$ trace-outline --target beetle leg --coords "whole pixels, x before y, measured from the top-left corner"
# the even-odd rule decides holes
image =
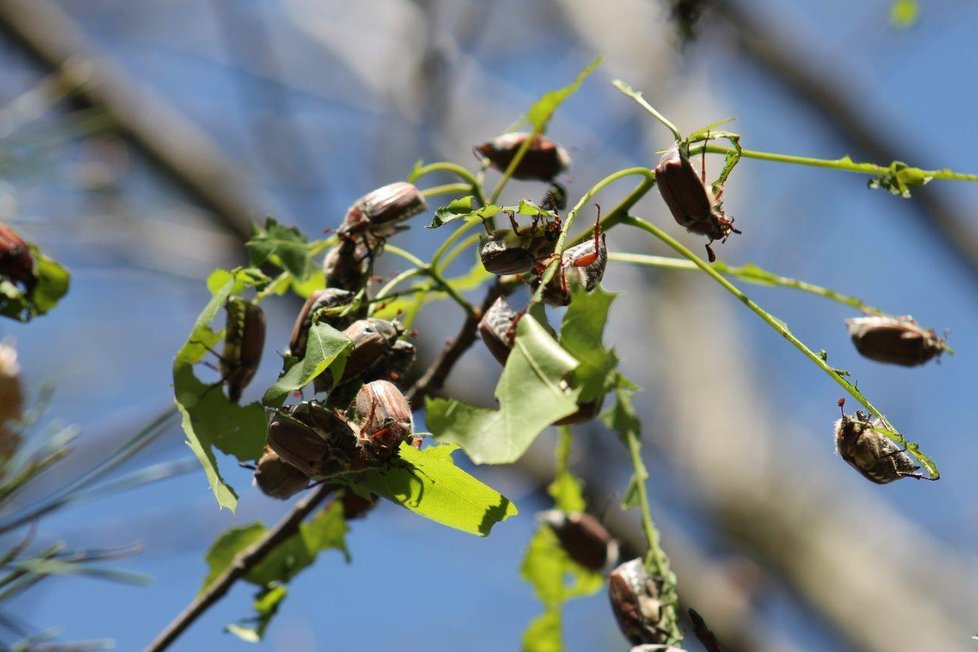
[[[715,253],[710,245],[714,241],[711,239],[705,246],[707,253],[709,262],[711,263],[715,262],[717,258]]]
[[[507,216],[512,226],[513,232],[518,236],[522,235],[519,230],[519,228],[514,215],[512,212],[507,212]]]

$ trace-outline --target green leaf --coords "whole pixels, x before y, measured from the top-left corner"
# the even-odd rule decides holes
[[[890,10],[889,19],[892,26],[898,29],[904,29],[913,26],[919,20],[919,8],[917,0],[895,0],[892,4]]]
[[[522,643],[522,652],[563,652],[560,612],[556,609],[547,609],[533,620],[524,632]]]
[[[582,567],[572,561],[564,550],[550,527],[540,527],[531,540],[521,566],[521,577],[533,587],[534,592],[545,608],[544,613],[533,621],[524,633],[523,650],[545,651],[562,649],[560,625],[560,607],[567,599],[594,594],[603,589],[604,581],[602,574]]]
[[[456,400],[427,399],[426,422],[439,441],[459,444],[475,463],[511,463],[520,457],[540,432],[555,421],[576,411],[580,390],[571,388],[565,380],[579,363],[559,345],[535,319],[520,319],[513,348],[495,391],[500,407],[499,411],[475,407]]]
[[[314,518],[301,524],[297,533],[286,539],[248,573],[244,579],[250,583],[263,587],[278,583],[286,583],[314,562],[319,552],[334,549],[341,551],[348,560],[349,556],[345,542],[347,527],[342,512],[342,506],[338,503],[331,503],[328,507],[318,512]],[[268,529],[258,521],[248,525],[232,528],[221,534],[206,553],[205,560],[209,569],[200,591],[206,590],[234,561],[238,554],[257,542],[267,533]]]
[[[37,277],[37,284],[31,298],[38,315],[46,314],[50,309],[56,306],[60,299],[69,291],[70,275],[68,271],[54,260],[46,256],[35,247],[30,245],[31,254],[34,258]]]
[[[182,425],[187,438],[187,442],[204,469],[211,487],[221,507],[234,511],[237,500],[235,492],[222,478],[213,451],[214,447],[243,461],[258,459],[263,449],[266,423],[264,411],[258,403],[240,406],[228,400],[220,388],[203,382],[194,374],[193,366],[208,352],[204,345],[211,346],[216,342],[215,332],[209,326],[230,295],[241,293],[247,286],[255,284],[261,275],[250,269],[239,269],[232,272],[217,270],[208,277],[208,286],[214,295],[199,315],[186,341],[176,354],[173,367],[174,395],[176,404],[182,416]]]
[[[580,72],[572,83],[562,88],[544,94],[530,109],[525,116],[538,133],[543,133],[556,109],[570,96],[577,91],[581,84],[603,61],[603,57],[598,57]]]
[[[257,592],[252,606],[257,614],[253,617],[243,620],[235,624],[230,624],[225,627],[226,631],[247,642],[256,643],[261,641],[272,618],[276,615],[281,604],[287,594],[287,589],[285,585],[274,585]]]
[[[276,407],[280,406],[291,392],[299,390],[328,369],[332,372],[334,383],[341,378],[346,359],[352,346],[352,340],[323,321],[312,324],[309,330],[305,355],[303,359],[292,365],[266,392],[262,400],[263,405]]]
[[[315,266],[311,259],[311,248],[305,237],[294,227],[284,227],[274,219],[268,216],[264,227],[255,226],[255,233],[246,244],[250,265],[256,268],[267,261],[279,266],[300,281],[307,279],[311,274]]]
[[[487,536],[494,524],[517,514],[517,507],[505,497],[456,466],[451,456],[458,446],[430,446],[420,451],[403,442],[400,448],[400,462],[394,461],[388,468],[368,470],[351,488],[360,493],[370,492],[388,499],[420,515],[447,526],[473,534]]]
[[[600,286],[590,293],[575,285],[571,302],[563,319],[560,334],[560,345],[580,363],[572,375],[572,385],[581,389],[579,401],[586,402],[602,398],[614,383],[614,371],[617,366],[618,360],[614,351],[605,349],[602,343],[604,329],[610,307],[617,295],[605,292]]]
[[[603,421],[607,426],[618,434],[623,443],[627,446],[630,434],[639,439],[641,424],[632,404],[629,389],[619,388],[616,392],[616,405],[603,416]],[[638,491],[639,486],[644,484],[648,478],[648,472],[644,465],[640,463],[631,477],[623,496],[621,504],[622,509],[626,509],[640,506]]]
[[[930,182],[934,178],[921,168],[911,167],[900,161],[893,161],[885,173],[866,182],[870,189],[884,189],[897,196],[904,198],[911,198],[911,188],[920,187]]]
[[[731,135],[739,138],[739,134],[732,134],[732,132],[718,131],[717,128],[736,120],[731,117],[714,122],[694,131],[686,137],[685,142],[689,143],[706,140],[708,138],[713,139],[730,137]]]
[[[504,208],[494,205],[489,205],[475,208],[475,196],[467,196],[452,201],[448,204],[437,209],[428,228],[437,228],[447,223],[461,219],[477,218],[481,220],[489,219],[499,213]]]
[[[548,493],[554,500],[556,509],[566,512],[583,512],[586,506],[581,485],[578,479],[570,472],[563,470],[557,474],[554,480],[548,487]]]

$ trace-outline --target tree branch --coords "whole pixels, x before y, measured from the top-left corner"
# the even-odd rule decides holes
[[[155,652],[166,649],[171,644],[210,607],[223,597],[235,582],[245,576],[280,544],[297,532],[302,521],[335,489],[335,485],[322,485],[294,506],[287,515],[280,520],[278,524],[252,545],[238,554],[223,573],[160,633],[146,648],[146,652]]]

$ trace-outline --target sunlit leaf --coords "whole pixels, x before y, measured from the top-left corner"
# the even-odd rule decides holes
[[[262,401],[264,405],[277,407],[281,405],[290,393],[299,390],[329,368],[332,373],[334,382],[340,379],[346,359],[352,346],[351,339],[325,322],[312,323],[308,333],[305,356],[290,367],[266,392]]]
[[[459,444],[476,463],[509,463],[518,459],[541,431],[555,421],[576,411],[580,389],[571,389],[566,380],[578,364],[535,319],[521,319],[518,324],[514,346],[495,391],[500,406],[499,410],[474,407],[456,400],[427,399],[426,422],[439,441]]]
[[[562,88],[544,94],[530,109],[525,116],[537,132],[543,133],[557,108],[569,97],[578,90],[581,84],[603,61],[603,57],[598,57],[580,72],[572,83]]]
[[[263,447],[265,432],[265,411],[256,403],[240,406],[228,400],[220,387],[203,382],[195,375],[193,367],[206,353],[205,342],[209,346],[215,342],[215,334],[210,325],[230,295],[239,293],[262,277],[256,270],[241,269],[232,271],[216,270],[207,280],[213,295],[198,317],[186,341],[176,354],[173,367],[174,395],[176,404],[182,416],[182,424],[188,444],[203,467],[220,506],[235,511],[237,495],[221,476],[213,450],[214,446],[242,461],[257,459]]]
[[[403,442],[400,448],[400,460],[394,462],[387,468],[367,471],[352,487],[359,493],[370,492],[388,499],[420,515],[447,526],[481,536],[487,536],[494,524],[517,514],[516,506],[496,491],[456,466],[451,455],[459,447],[450,445],[430,446],[420,451]]]
[[[492,205],[476,207],[476,201],[474,196],[466,196],[452,201],[448,204],[437,209],[428,228],[437,228],[447,223],[461,219],[477,218],[483,220],[491,218],[504,209],[500,206]]]
[[[622,441],[627,446],[629,436],[640,437],[641,424],[632,404],[629,389],[618,388],[616,394],[617,399],[614,407],[602,416],[603,421],[609,428],[617,433]],[[633,472],[622,498],[621,507],[625,509],[640,506],[638,492],[639,486],[645,483],[648,478],[648,472],[642,463]]]
[[[589,293],[578,287],[574,288],[572,299],[562,322],[559,341],[562,347],[580,363],[572,374],[572,384],[581,390],[579,401],[584,402],[595,400],[604,396],[613,383],[618,360],[614,351],[605,349],[602,344],[604,327],[606,323],[610,306],[617,295],[605,292],[600,286]]]
[[[54,260],[45,255],[35,247],[31,246],[31,253],[35,260],[35,267],[37,275],[37,284],[31,298],[39,316],[43,315],[58,304],[60,299],[69,291],[70,275],[68,271]]]
[[[307,279],[315,268],[311,258],[311,248],[305,237],[294,227],[285,227],[269,216],[263,227],[256,226],[254,235],[246,244],[250,265],[256,268],[267,261],[274,263],[301,281]]]

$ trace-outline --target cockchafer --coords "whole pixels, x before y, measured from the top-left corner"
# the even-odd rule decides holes
[[[579,512],[566,512],[559,510],[549,510],[538,514],[537,518],[539,522],[548,525],[554,532],[563,548],[574,562],[593,571],[599,571],[616,563],[618,558],[618,543],[598,520],[590,514]]]
[[[403,326],[397,320],[391,321],[374,318],[369,318],[356,321],[342,332],[352,341],[352,347],[345,363],[344,370],[339,382],[334,383],[332,372],[328,370],[314,379],[314,387],[317,392],[327,391],[354,379],[358,379],[378,365],[382,365],[398,339],[404,332]]]
[[[266,445],[264,449],[264,453],[258,462],[254,472],[254,482],[265,495],[282,500],[287,499],[305,490],[309,483],[309,477],[294,466],[282,460],[276,452]]]
[[[330,249],[324,258],[323,269],[327,287],[356,292],[367,282],[370,271],[370,262],[371,252],[365,244],[350,240],[341,240],[339,244]]]
[[[582,243],[569,248],[563,252],[557,269],[545,288],[541,298],[549,305],[560,306],[570,305],[572,284],[577,283],[588,292],[593,291],[601,281],[607,265],[607,252],[606,239],[600,225],[600,207],[598,207],[596,220],[592,233],[592,238]],[[539,287],[540,278],[539,276],[530,283],[534,291]]]
[[[613,611],[622,633],[633,645],[650,644],[663,644],[667,642],[669,634],[663,626],[666,618],[666,608],[661,599],[661,580],[646,573],[641,557],[620,564],[608,577],[608,592]]]
[[[512,348],[517,324],[521,315],[512,310],[504,297],[498,297],[483,316],[478,325],[478,333],[486,346],[496,360],[505,365]]]
[[[349,209],[337,233],[343,239],[353,239],[357,236],[366,234],[374,238],[384,238],[394,233],[401,222],[428,209],[422,193],[413,184],[405,182],[395,182],[376,189],[357,200]]]
[[[858,410],[853,417],[844,413],[844,399],[840,399],[838,403],[843,417],[835,423],[835,439],[838,452],[845,461],[867,479],[878,484],[885,484],[907,477],[919,479],[929,479],[918,472],[920,467],[915,464],[911,456],[881,431],[882,425],[878,419],[870,420],[870,415]]]
[[[388,381],[378,380],[362,386],[356,397],[355,408],[359,421],[358,441],[365,459],[370,463],[383,463],[396,456],[400,442],[411,440],[413,433],[413,419],[409,403],[397,387]]]
[[[364,382],[371,382],[375,380],[386,380],[394,382],[401,380],[415,360],[416,354],[416,348],[414,344],[402,339],[398,339],[389,346],[380,360],[361,375]]]
[[[486,270],[496,275],[519,274],[531,272],[537,267],[539,261],[552,255],[560,232],[560,219],[555,215],[551,218],[535,217],[530,225],[521,227],[517,223],[512,213],[507,213],[512,228],[494,230],[480,237],[480,257]]]
[[[845,320],[852,341],[859,353],[865,357],[878,362],[908,366],[918,366],[940,355],[947,350],[946,340],[937,335],[933,329],[925,329],[917,325],[911,316],[892,317],[888,316],[868,316]]]
[[[318,317],[334,328],[342,331],[352,323],[353,319],[345,315],[333,314],[321,314],[317,316],[317,312],[348,305],[353,299],[353,293],[348,291],[336,288],[313,291],[306,300],[295,322],[291,333],[289,345],[289,353],[293,356],[300,358],[304,357],[306,348],[308,333],[314,320]]]
[[[12,229],[0,221],[0,276],[7,278],[13,283],[22,285],[27,295],[30,296],[37,282],[34,266],[34,260],[30,253],[29,245]]]
[[[571,161],[567,152],[553,141],[538,134],[527,149],[522,159],[511,175],[514,179],[550,181],[569,167]],[[514,132],[504,134],[475,147],[475,151],[489,160],[493,167],[502,172],[507,169],[519,149],[531,134],[523,132]]]
[[[378,501],[377,497],[371,494],[371,498],[364,498],[350,489],[344,489],[342,495],[339,499],[342,505],[345,520],[352,520],[362,518],[373,509],[377,505]]]
[[[724,241],[732,233],[742,233],[733,226],[734,220],[724,214],[719,200],[723,190],[718,190],[717,196],[707,185],[705,179],[705,168],[703,177],[695,171],[684,150],[677,145],[665,152],[655,169],[656,183],[664,200],[677,223],[691,232],[706,236],[710,239],[706,246],[709,262],[715,262],[716,256],[709,244],[718,240]]]
[[[265,340],[265,320],[263,311],[257,303],[237,296],[230,296],[225,305],[227,317],[223,351],[220,357],[220,370],[223,382],[227,384],[229,400],[236,402],[240,399],[243,388],[247,386],[255,375],[260,362]]]
[[[350,425],[344,418],[326,409],[315,401],[305,401],[276,411],[270,421],[267,433],[267,444],[280,458],[311,478],[323,479],[350,471],[354,460],[357,456],[357,437]]]

